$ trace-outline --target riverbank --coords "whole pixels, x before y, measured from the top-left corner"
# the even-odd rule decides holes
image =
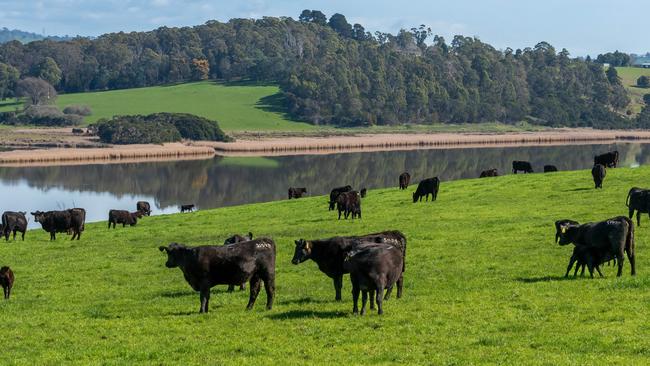
[[[105,222],[87,224],[80,241],[71,242],[64,233],[53,243],[42,229],[28,231],[25,241],[0,245],[1,265],[11,265],[17,277],[10,301],[0,301],[4,332],[0,364],[187,364],[208,363],[265,365],[281,360],[287,364],[355,364],[364,361],[375,364],[539,364],[568,365],[577,363],[608,364],[646,364],[650,345],[645,332],[650,311],[646,304],[650,285],[647,215],[636,232],[638,274],[631,278],[629,261],[625,260],[623,277],[616,278],[615,267],[602,266],[605,278],[563,279],[573,246],[561,247],[554,243],[553,220],[569,218],[583,222],[600,220],[626,213],[625,198],[628,188],[647,181],[650,167],[609,169],[603,190],[594,190],[589,170],[443,182],[437,202],[412,204],[413,186],[404,192],[394,188],[369,191],[363,202],[363,220],[336,220],[336,213],[327,211],[324,196],[144,218],[136,226],[107,230]],[[403,298],[386,301],[382,317],[371,311],[364,316],[353,316],[349,275],[344,277],[342,302],[335,301],[332,281],[312,261],[291,265],[295,240],[370,233],[390,229],[401,230],[409,240]],[[188,286],[180,270],[165,268],[166,257],[157,247],[174,242],[196,245],[221,244],[226,236],[248,232],[272,238],[276,244],[276,298],[272,311],[263,310],[267,298],[262,290],[252,311],[245,311],[249,291],[227,293],[225,285],[213,287],[209,314],[199,314],[199,295]]]
[[[55,144],[51,147],[24,150],[24,146],[15,150],[0,152],[0,164],[79,164],[87,162],[174,160],[209,158],[216,154],[222,156],[275,156],[305,154],[323,154],[347,152],[403,150],[415,149],[517,146],[563,145],[571,144],[606,143],[621,141],[650,141],[650,131],[574,129],[553,129],[549,130],[522,132],[487,133],[468,132],[460,133],[359,133],[343,135],[329,135],[325,133],[319,136],[250,134],[241,136],[234,142],[227,143],[203,141],[157,145],[139,145],[115,146],[98,144],[91,136],[73,136],[69,143]],[[63,140],[67,139],[61,129],[55,129],[49,134]],[[25,130],[35,134],[47,135],[49,130]]]

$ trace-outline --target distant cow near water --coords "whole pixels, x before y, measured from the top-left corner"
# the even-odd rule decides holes
[[[222,246],[210,246],[188,247],[182,244],[172,243],[167,246],[161,246],[158,250],[166,252],[167,256],[166,268],[180,268],[186,280],[193,290],[200,293],[200,313],[207,313],[209,308],[210,290],[214,286],[223,284],[236,285],[249,282],[250,294],[246,310],[251,310],[255,303],[263,281],[266,290],[267,300],[266,309],[270,310],[273,304],[275,292],[275,274],[276,246],[273,240],[266,238],[260,238],[255,240]]]
[[[527,173],[533,173],[533,169],[531,163],[527,161],[513,161],[512,164],[512,168],[513,174],[517,174],[520,170],[526,174]]]
[[[191,212],[195,210],[195,205],[193,204],[189,204],[185,205],[181,205],[180,208],[180,212],[182,213],[187,212]]]
[[[601,188],[602,190],[602,184],[605,178],[606,174],[606,169],[604,165],[600,164],[596,164],[592,169],[591,173],[595,186],[596,189]]]
[[[335,207],[337,200],[338,196],[342,193],[348,192],[352,191],[352,187],[349,185],[345,186],[332,189],[330,193],[329,202],[329,209],[330,211],[335,209]]]
[[[138,201],[136,205],[136,211],[142,212],[144,215],[149,216],[150,216],[151,212],[151,207],[148,201]]]
[[[3,235],[8,242],[11,233],[13,233],[13,240],[15,241],[17,232],[20,232],[22,235],[22,239],[24,242],[25,235],[27,228],[27,220],[25,216],[26,212],[15,212],[7,211],[2,214],[0,230],[0,235]]]
[[[437,198],[438,193],[440,184],[438,177],[432,177],[434,178],[423,179],[418,185],[416,190],[413,194],[413,204],[419,201],[421,202],[422,197],[425,197],[425,200],[428,201],[428,197],[431,193],[432,197],[432,202],[434,202]]]
[[[80,239],[81,232],[83,232],[85,227],[85,219],[86,213],[84,209],[80,208],[71,209],[60,211],[48,211],[46,212],[38,211],[30,213],[34,216],[36,222],[40,223],[43,229],[50,234],[50,240],[56,240],[56,233],[66,232],[67,233],[72,233],[72,237],[71,240]]]
[[[642,213],[648,213],[650,217],[650,190],[634,187],[629,190],[626,200],[626,205],[629,209],[629,218],[632,219],[635,211],[636,211],[637,224],[640,228],[640,217]]]
[[[411,176],[410,175],[408,172],[403,172],[399,177],[399,186],[400,190],[404,190],[407,189],[410,183]]]
[[[496,169],[488,169],[490,170],[486,170],[482,171],[479,177],[479,178],[492,177],[497,177],[498,175],[498,170]]]
[[[132,213],[128,211],[124,210],[109,210],[108,226],[109,230],[112,224],[113,229],[115,229],[117,224],[122,224],[124,228],[126,225],[133,226],[137,225],[138,216],[142,214],[139,211]]]
[[[9,299],[14,282],[15,279],[13,271],[7,266],[3,266],[0,270],[0,285],[3,289],[4,297],[5,301]]]
[[[609,168],[613,168],[617,167],[619,160],[619,155],[618,151],[611,151],[594,157],[594,165],[600,164],[604,166]]]
[[[304,197],[302,196],[307,193],[307,189],[303,187],[302,188],[298,188],[290,187],[288,190],[288,199],[292,199],[292,198],[296,199]]]
[[[554,165],[544,165],[544,173],[553,172],[557,172],[558,170],[556,166]]]

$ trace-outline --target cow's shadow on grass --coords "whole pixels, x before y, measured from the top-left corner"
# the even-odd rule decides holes
[[[585,191],[594,190],[594,188],[584,187],[580,188],[576,188],[572,189],[564,190],[564,192],[570,192]]]
[[[168,298],[177,298],[184,297],[199,296],[198,292],[196,292],[189,290],[178,290],[176,291],[163,291],[156,295],[156,296]],[[240,292],[244,292],[248,293],[248,290],[240,291],[237,287],[233,293],[228,293],[227,288],[217,289],[211,289],[211,294],[216,295],[214,294],[225,295],[234,294]]]
[[[571,276],[570,277],[558,276],[540,276],[538,277],[528,277],[530,278],[518,277],[514,279],[518,282],[525,283],[553,282],[556,281],[564,281],[571,280],[575,279]]]
[[[279,301],[279,303],[285,305],[296,304],[301,305],[311,303],[327,303],[331,302],[330,300],[320,299],[314,299],[310,297],[304,297],[296,299],[286,300]]]
[[[270,315],[266,317],[273,320],[283,320],[306,319],[312,318],[315,319],[328,319],[345,317],[347,313],[343,311],[324,311],[302,310],[292,310]]]

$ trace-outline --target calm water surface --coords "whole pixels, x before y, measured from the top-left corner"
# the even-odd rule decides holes
[[[497,168],[500,174],[510,173],[512,160],[529,160],[535,171],[540,173],[544,164],[554,164],[561,170],[585,169],[592,167],[594,155],[616,149],[620,154],[620,165],[629,167],[650,164],[650,144],[630,143],[598,145],[441,149],[382,152],[349,153],[256,158],[217,158],[194,161],[162,162],[19,168],[0,167],[0,211],[9,210],[31,211],[83,207],[87,209],[87,222],[107,220],[108,209],[135,210],[135,202],[139,200],[149,201],[155,214],[178,212],[178,205],[193,203],[202,209],[286,199],[288,186],[307,187],[310,196],[327,194],[332,187],[349,184],[358,189],[364,187],[369,189],[398,186],[397,177],[403,171],[409,171],[414,182],[426,177],[439,176],[444,181],[477,177],[483,169]],[[30,215],[30,227],[35,226]]]

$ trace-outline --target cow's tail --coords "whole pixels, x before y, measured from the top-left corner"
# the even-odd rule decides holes
[[[628,254],[633,257],[634,255],[635,248],[634,235],[634,224],[632,220],[626,217],[625,218],[626,222],[627,221],[629,228],[626,238],[626,242],[625,247],[628,250]]]
[[[626,207],[629,207],[629,202],[632,191],[632,189],[630,189],[626,198]]]

